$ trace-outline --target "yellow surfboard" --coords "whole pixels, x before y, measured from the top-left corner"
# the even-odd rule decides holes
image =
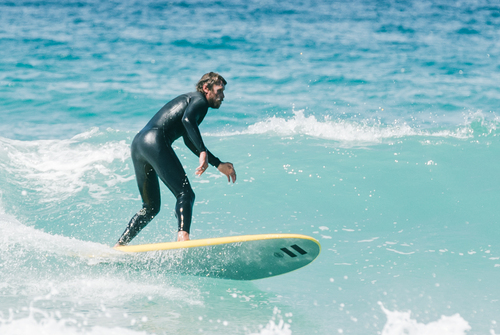
[[[180,242],[174,242],[121,246],[114,249],[128,253],[147,253],[152,258],[162,258],[171,270],[187,274],[225,279],[242,280],[252,280],[265,278],[283,274],[299,269],[312,262],[319,255],[321,248],[317,240],[309,236],[296,234],[262,234],[258,235],[248,235],[203,239]]]

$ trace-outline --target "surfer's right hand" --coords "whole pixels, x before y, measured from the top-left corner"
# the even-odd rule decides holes
[[[208,167],[208,158],[207,153],[208,152],[204,151],[200,153],[199,157],[199,161],[200,165],[199,166],[196,170],[195,174],[199,176],[201,176],[205,171]]]

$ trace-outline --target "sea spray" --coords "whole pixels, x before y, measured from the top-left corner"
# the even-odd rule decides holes
[[[465,335],[471,328],[468,322],[462,318],[458,313],[451,316],[442,316],[439,320],[431,322],[427,324],[420,323],[411,318],[411,312],[405,312],[391,311],[387,309],[379,302],[379,304],[387,317],[387,322],[382,331],[382,335],[398,335],[402,334],[415,335]]]

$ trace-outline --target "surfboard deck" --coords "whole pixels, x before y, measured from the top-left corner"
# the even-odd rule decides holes
[[[132,254],[143,253],[150,254],[150,257],[168,259],[165,263],[172,269],[182,269],[184,273],[193,275],[225,279],[240,280],[255,280],[279,275],[299,269],[314,261],[320,253],[321,247],[317,240],[309,236],[297,234],[261,234],[257,235],[246,235],[173,242],[114,247],[117,250]]]

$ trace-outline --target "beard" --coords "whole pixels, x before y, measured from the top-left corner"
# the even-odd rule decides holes
[[[209,107],[216,109],[217,109],[221,106],[222,102],[222,100],[215,97],[210,97],[212,98],[208,99],[208,103]]]

